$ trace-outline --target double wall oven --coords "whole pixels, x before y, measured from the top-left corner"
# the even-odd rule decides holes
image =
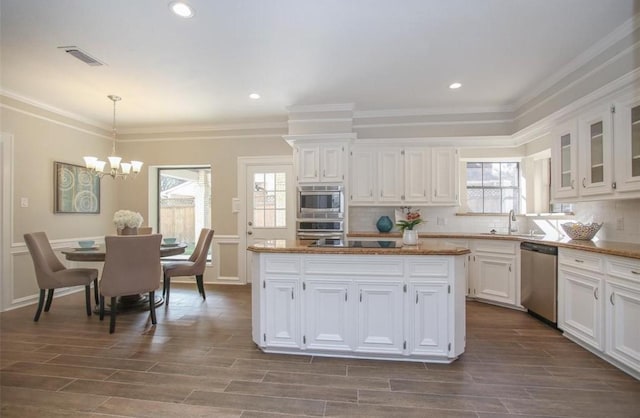
[[[316,240],[322,238],[327,238],[344,239],[344,188],[340,185],[304,185],[297,188],[297,235],[298,239],[310,240]]]

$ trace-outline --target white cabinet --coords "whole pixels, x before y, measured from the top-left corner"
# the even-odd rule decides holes
[[[377,200],[377,196],[374,196],[374,190],[376,187],[376,168],[377,164],[376,160],[377,154],[371,148],[361,147],[353,147],[351,153],[350,166],[351,170],[350,179],[350,203],[373,203]]]
[[[615,104],[614,124],[615,136],[615,180],[618,191],[623,195],[629,192],[640,192],[640,96],[630,93],[618,99]]]
[[[378,173],[377,180],[378,200],[380,203],[401,204],[404,198],[404,152],[402,148],[392,147],[383,147],[378,149]]]
[[[458,201],[458,194],[457,190],[458,180],[458,153],[457,149],[451,148],[433,148],[431,152],[432,154],[432,167],[431,171],[432,185],[432,191],[431,202],[435,204],[447,204],[456,205]]]
[[[469,295],[478,299],[511,306],[519,306],[519,242],[494,240],[475,240],[472,244],[472,253],[470,260]]]
[[[448,293],[449,285],[445,282],[442,283],[412,283],[409,288],[408,299],[411,329],[409,343],[409,349],[412,354],[438,355],[446,355],[448,351],[448,339],[447,322],[442,319],[447,317],[449,297]]]
[[[404,343],[402,326],[404,307],[403,303],[404,295],[402,282],[380,283],[381,282],[356,281],[358,301],[357,340],[355,351],[362,352],[385,354],[402,354]]]
[[[640,372],[640,327],[638,323],[640,319],[640,260],[634,260],[615,257],[608,257],[607,263],[606,304],[605,314],[606,318],[606,353],[623,364],[635,370]]]
[[[259,285],[252,287],[252,311],[253,339],[264,351],[279,353],[300,353],[368,358],[405,359],[451,361],[464,352],[465,325],[464,282],[466,269],[464,263],[466,255],[450,256],[406,256],[302,254],[278,254],[256,252],[254,256],[254,269]]]
[[[613,140],[611,126],[611,114],[609,106],[601,106],[582,115],[579,119],[578,129],[579,141],[579,176],[580,180],[579,191],[580,196],[588,196],[605,194],[613,192],[612,184]]]
[[[577,136],[577,125],[575,120],[570,120],[555,127],[552,131],[551,155],[552,167],[552,174],[551,178],[552,182],[553,198],[564,198],[577,197],[578,193],[576,185],[578,157]]]
[[[603,274],[604,270],[602,256],[578,251],[559,248],[558,260],[558,327],[567,333],[594,348],[600,350],[604,348],[603,320],[604,278]]]
[[[294,147],[295,151],[298,183],[323,183],[327,182],[336,183],[344,182],[344,166],[345,144],[341,143],[320,144],[316,143],[298,143]]]
[[[303,282],[305,311],[305,340],[307,349],[332,350],[349,350],[353,344],[350,340],[352,334],[353,316],[349,296],[353,293],[351,281],[323,279],[310,279]]]
[[[457,165],[458,159],[457,148],[435,148],[416,146],[396,146],[376,144],[356,144],[351,148],[350,173],[350,205],[372,204],[387,205],[413,204],[418,205],[456,205],[458,201],[457,185],[458,171]]]
[[[264,343],[269,346],[277,347],[298,348],[301,346],[301,329],[300,325],[301,309],[299,290],[299,278],[268,278],[263,281],[263,285],[265,290],[265,302],[266,332],[263,338]]]

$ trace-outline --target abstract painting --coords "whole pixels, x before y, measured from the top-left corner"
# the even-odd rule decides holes
[[[54,162],[54,213],[80,213],[95,214],[100,213],[100,178],[84,167],[76,165],[59,162]]]

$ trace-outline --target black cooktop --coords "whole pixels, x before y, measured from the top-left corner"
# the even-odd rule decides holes
[[[327,238],[325,239],[320,239],[309,245],[311,247],[339,247],[362,248],[396,248],[396,241],[361,241],[353,240],[333,239]]]

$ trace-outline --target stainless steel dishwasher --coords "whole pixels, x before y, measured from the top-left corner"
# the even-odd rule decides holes
[[[557,247],[537,243],[523,242],[521,245],[521,304],[533,315],[555,326],[557,322]]]

